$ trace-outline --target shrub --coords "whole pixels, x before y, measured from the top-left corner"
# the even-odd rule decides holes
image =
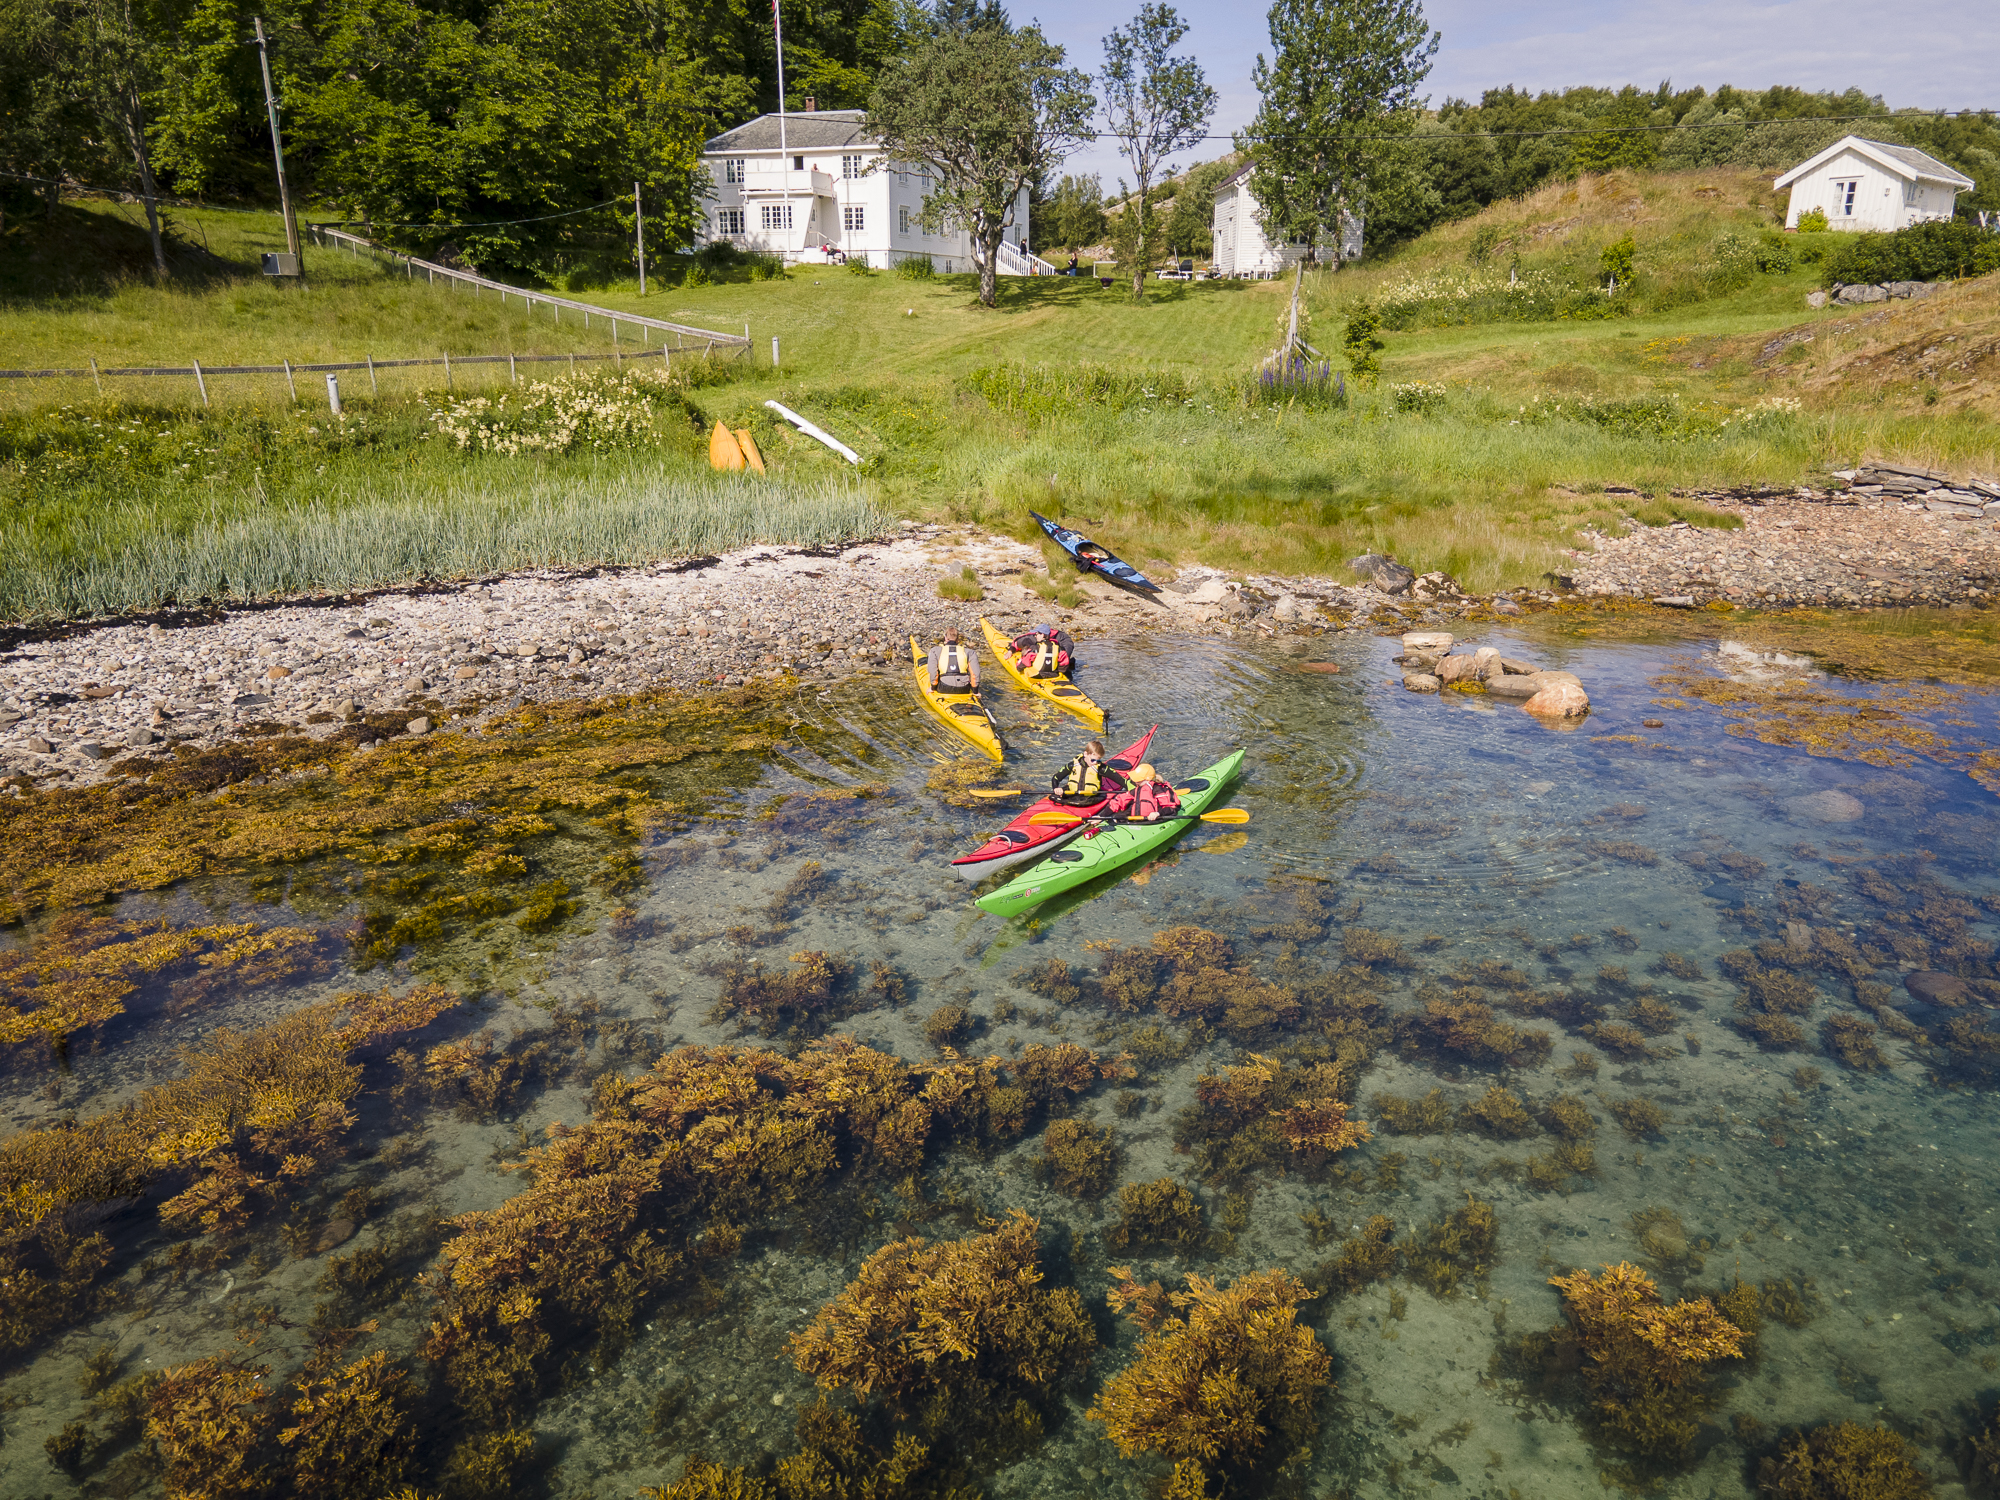
[[[1633,236],[1629,233],[1620,239],[1606,246],[1600,255],[1600,266],[1604,283],[1615,288],[1627,286],[1632,279],[1636,246]]]
[[[696,255],[697,262],[709,270],[722,270],[738,264],[745,256],[732,242],[725,240],[715,240],[703,247]]]
[[[686,289],[696,289],[710,285],[712,280],[709,270],[704,266],[698,263],[689,266],[684,272],[681,285]]]
[[[1280,1269],[1239,1278],[1226,1292],[1198,1274],[1187,1274],[1188,1291],[1162,1295],[1158,1285],[1136,1286],[1125,1268],[1111,1268],[1115,1281],[1107,1301],[1145,1331],[1134,1361],[1108,1382],[1086,1415],[1104,1426],[1125,1456],[1152,1451],[1177,1462],[1169,1494],[1193,1496],[1204,1493],[1210,1469],[1244,1468],[1261,1459],[1280,1459],[1309,1441],[1317,1426],[1316,1407],[1329,1385],[1330,1356],[1311,1329],[1297,1323],[1297,1305],[1313,1296],[1305,1286]],[[1260,1451],[1268,1435],[1276,1435],[1280,1452],[1267,1455]]]
[[[871,276],[873,272],[865,256],[859,255],[849,255],[844,262],[844,268],[848,274],[863,277]]]
[[[2000,238],[1970,222],[1954,220],[1916,224],[1890,233],[1845,235],[1822,263],[1820,278],[1823,285],[1868,284],[1901,280],[1928,281],[1975,276],[2000,268]]]
[[[1343,347],[1351,370],[1359,384],[1371,386],[1380,374],[1380,354],[1387,344],[1379,336],[1383,323],[1382,317],[1370,303],[1363,301],[1350,308],[1343,335]]]
[[[1813,234],[1826,232],[1829,227],[1828,217],[1822,208],[1813,208],[1801,214],[1797,222],[1797,229],[1802,234]]]
[[[1334,409],[1345,406],[1347,398],[1344,377],[1332,371],[1330,361],[1314,362],[1295,355],[1288,360],[1260,365],[1245,386],[1246,400],[1253,405],[1301,405]]]
[[[1760,236],[1754,251],[1754,258],[1757,269],[1764,274],[1785,274],[1793,269],[1796,257],[1792,238],[1773,230],[1766,230]]]
[[[934,261],[929,255],[911,255],[898,262],[895,269],[899,278],[917,281],[930,281],[935,279],[937,274]]]
[[[784,279],[787,273],[781,257],[760,254],[749,257],[748,266],[750,278],[753,282]]]

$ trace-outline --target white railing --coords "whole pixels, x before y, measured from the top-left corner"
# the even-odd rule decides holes
[[[1027,251],[1002,240],[998,248],[996,271],[1000,274],[1027,276],[1050,276],[1056,274],[1056,267],[1051,263]]]
[[[557,323],[564,309],[580,314],[587,329],[592,314],[609,321],[615,345],[621,323],[642,330],[642,343],[649,343],[650,331],[675,334],[678,348],[688,348],[690,339],[703,341],[707,348],[751,348],[748,325],[742,335],[723,333],[626,312],[621,312],[567,298],[507,285],[478,275],[395,252],[365,238],[323,224],[306,224],[307,233],[323,246],[342,246],[357,254],[364,251],[387,258],[392,264],[400,264],[413,280],[416,270],[424,270],[428,281],[469,285],[476,295],[483,290],[499,293],[504,303],[510,295],[524,301],[531,316],[538,306],[550,308]]]

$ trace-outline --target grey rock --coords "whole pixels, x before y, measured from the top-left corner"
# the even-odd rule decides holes
[[[1533,675],[1504,674],[1487,680],[1486,687],[1488,693],[1498,697],[1524,700],[1533,696],[1540,689]]]
[[[1369,553],[1353,559],[1349,565],[1357,575],[1367,580],[1384,593],[1396,595],[1409,591],[1416,579],[1414,571],[1396,562],[1390,557]]]
[[[1509,616],[1519,616],[1525,613],[1523,607],[1511,600],[1503,599],[1494,599],[1491,603],[1491,608],[1498,614]]]
[[[1904,980],[1905,988],[1913,997],[1933,1004],[1955,1007],[1964,1005],[1975,998],[1972,988],[1963,978],[1944,972],[1919,970],[1906,975]]]
[[[110,757],[113,752],[100,744],[92,741],[84,741],[79,743],[74,747],[79,754],[92,761],[101,761]]]
[[[146,727],[139,727],[132,730],[127,737],[127,744],[133,748],[143,748],[154,743],[157,737],[151,729]]]
[[[1401,638],[1401,644],[1406,654],[1442,655],[1449,652],[1454,642],[1453,634],[1441,631],[1415,631],[1406,633]]]
[[[1501,657],[1500,664],[1503,674],[1529,676],[1539,670],[1534,664],[1519,660]]]
[[[1817,291],[1808,294],[1806,298],[1807,307],[1815,309],[1823,308],[1827,305],[1828,294],[1824,291]]]
[[[1654,597],[1651,602],[1659,606],[1683,609],[1691,609],[1696,607],[1696,601],[1692,596],[1677,595]]]
[[[428,716],[422,716],[409,720],[406,726],[406,732],[413,735],[423,735],[429,733],[432,727],[432,723]]]
[[[1926,509],[1931,512],[1948,516],[1976,519],[1984,517],[1985,507],[1981,504],[1948,499],[1928,499],[1926,503]]]
[[[1876,285],[1849,285],[1836,288],[1832,299],[1840,303],[1850,305],[1880,302],[1887,300],[1888,294],[1883,287]]]
[[[239,694],[232,701],[234,706],[239,708],[268,706],[272,701],[269,695],[255,694]]]
[[[1430,674],[1413,672],[1405,674],[1402,680],[1403,686],[1409,691],[1419,693],[1435,693],[1440,691],[1442,685],[1438,677]]]
[[[31,753],[44,755],[52,753],[53,747],[49,741],[39,736],[32,736],[24,742],[24,748]]]

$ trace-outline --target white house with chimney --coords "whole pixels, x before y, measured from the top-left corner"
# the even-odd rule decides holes
[[[745,251],[778,255],[788,263],[831,263],[860,258],[873,267],[888,268],[909,258],[928,257],[939,272],[963,272],[975,268],[970,237],[963,229],[925,230],[921,222],[924,201],[935,185],[926,169],[890,161],[879,142],[865,132],[863,111],[809,109],[803,113],[765,114],[707,141],[700,159],[711,181],[703,206],[706,240],[725,241]],[[1029,195],[1025,186],[1016,199],[998,259],[998,272],[1011,275],[1051,274],[1052,266],[1029,253]]]
[[[1892,231],[1929,220],[1949,220],[1954,216],[1956,194],[1976,188],[1974,181],[1914,147],[1867,140],[1850,134],[1778,178],[1773,188],[1790,190],[1785,228],[1796,231],[1800,215],[1816,208],[1825,212],[1830,228],[1840,230]]]
[[[1216,274],[1227,277],[1254,278],[1282,275],[1305,256],[1310,248],[1304,241],[1285,243],[1273,241],[1266,235],[1263,211],[1250,188],[1252,165],[1247,163],[1218,186],[1214,195],[1211,265]],[[1362,253],[1363,223],[1359,216],[1343,210],[1339,251],[1341,261],[1358,259]],[[1329,239],[1318,246],[1318,258],[1324,259],[1333,248]]]

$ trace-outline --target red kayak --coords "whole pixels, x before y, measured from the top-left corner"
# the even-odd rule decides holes
[[[1080,805],[1061,804],[1046,796],[1036,802],[975,851],[952,861],[952,868],[969,882],[980,882],[988,876],[1045,855],[1083,831],[1086,825],[1030,825],[1035,814],[1057,809],[1084,817],[1101,809],[1103,801]],[[1145,760],[1150,741],[1157,732],[1156,724],[1138,741],[1105,762],[1110,769],[1128,772]]]

